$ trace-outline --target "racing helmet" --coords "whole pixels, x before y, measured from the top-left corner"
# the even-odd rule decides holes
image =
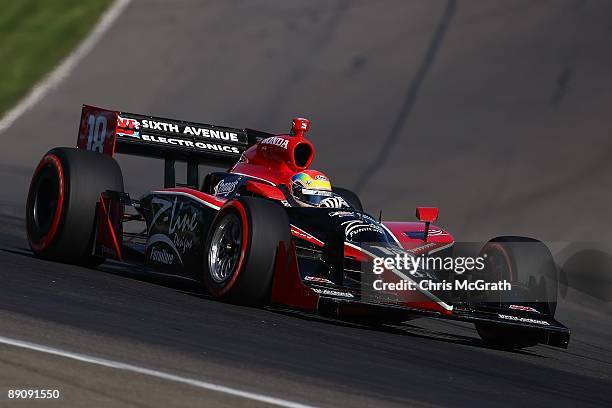
[[[331,184],[328,178],[321,172],[314,170],[306,170],[292,175],[290,190],[293,197],[301,206],[308,206],[319,207],[323,201],[333,196]]]

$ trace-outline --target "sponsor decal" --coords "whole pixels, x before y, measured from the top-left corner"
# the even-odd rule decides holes
[[[429,237],[434,236],[449,236],[448,232],[444,231],[440,229],[431,229],[431,227],[428,231],[428,235]],[[415,238],[422,239],[424,231],[407,231],[402,233],[408,237],[413,239]]]
[[[193,247],[193,241],[190,235],[196,228],[198,224],[198,213],[197,209],[191,206],[184,207],[182,201],[179,205],[177,196],[172,200],[168,200],[158,197],[154,197],[151,202],[156,205],[160,206],[153,216],[150,228],[156,225],[157,220],[163,216],[163,220],[168,222],[168,236],[173,238],[164,240],[176,253],[184,253]],[[159,236],[164,234],[155,234]]]
[[[176,205],[177,199],[173,201],[167,200],[159,197],[155,197],[150,201],[154,205],[160,205],[160,208],[154,214],[149,228],[149,232],[159,218],[163,214],[172,207]]]
[[[311,288],[315,293],[323,295],[342,297],[349,298],[354,298],[353,294],[348,292],[344,292],[328,289]]]
[[[172,211],[170,220],[169,225],[169,234],[172,234],[176,232],[190,232],[194,231],[197,226],[197,213],[192,209],[187,213],[180,214],[183,207],[183,203],[181,203],[175,217],[175,212],[177,201],[175,197],[174,203],[172,207]]]
[[[169,123],[158,121],[144,119],[142,122],[142,128],[145,129],[161,131],[167,132],[178,133],[179,131],[179,126],[176,124]]]
[[[138,120],[130,118],[125,118],[119,115],[118,114],[117,121],[117,135],[121,136],[126,137],[140,138],[140,132],[137,130],[140,129],[140,124]]]
[[[354,212],[346,211],[333,211],[335,212],[330,212],[329,215],[331,217],[348,217],[355,216],[355,214]]]
[[[105,256],[104,255],[111,257],[115,257],[117,255],[115,249],[114,249],[102,244],[100,244],[99,247],[101,254],[101,255]]]
[[[138,137],[140,133],[138,130],[147,130],[151,132],[164,132],[208,139],[215,139],[220,141],[235,142],[241,142],[238,133],[227,130],[215,129],[200,127],[194,124],[188,125],[181,123],[176,123],[166,122],[161,120],[128,118],[118,115],[117,120],[117,134],[123,136]]]
[[[414,248],[408,250],[408,252],[410,252],[414,254],[420,254],[427,251],[428,250],[437,247],[437,243],[427,243],[427,244]]]
[[[310,276],[305,276],[304,280],[307,281],[316,282],[321,283],[332,284],[334,283],[330,280],[325,278]]]
[[[174,261],[174,255],[168,252],[164,249],[159,250],[155,247],[153,247],[150,252],[149,259],[154,262],[162,263],[168,265],[172,265]]]
[[[158,233],[159,234],[154,234],[149,237],[146,244],[147,248],[154,248],[158,243],[162,243],[167,245],[176,253],[171,255],[177,255],[179,263],[182,265],[183,263],[181,256],[175,244],[168,236],[164,234]]]
[[[364,221],[360,220],[351,220],[342,222],[341,225],[345,227],[345,234],[347,238],[351,238],[356,235],[365,232],[372,232],[383,233],[383,229],[379,225],[368,223]]]
[[[510,305],[509,307],[510,309],[523,311],[536,313],[540,313],[539,311],[532,307],[520,305]]]
[[[303,130],[307,130],[309,122],[308,122],[305,120],[300,120],[298,121],[299,129]],[[292,127],[296,128],[296,121],[293,121],[292,123]]]
[[[140,123],[138,120],[131,118],[125,118],[119,115],[118,114],[117,121],[117,126],[121,128],[128,129],[140,129]]]
[[[175,233],[173,239],[173,241],[175,245],[177,250],[178,250],[182,253],[184,253],[188,250],[190,250],[193,246],[193,241],[191,238]]]
[[[128,137],[133,138],[140,139],[140,132],[136,131],[127,131],[120,129],[117,130],[117,135],[123,137]]]
[[[143,141],[161,144],[166,144],[183,147],[201,149],[199,150],[214,151],[224,153],[240,154],[241,153],[238,147],[211,143],[207,143],[198,141],[196,142],[189,140],[161,136],[157,136],[142,134],[141,138]]]
[[[217,139],[225,141],[230,141],[237,142],[239,141],[237,133],[211,129],[201,128],[194,126],[185,126],[182,133],[187,135],[196,136],[200,136],[206,138],[210,138]]]
[[[329,208],[345,208],[350,207],[346,201],[340,197],[330,197],[321,201],[320,206],[320,207]]]
[[[290,225],[291,233],[293,235],[310,242],[323,247],[324,243],[323,242],[310,234],[293,225]]]
[[[449,235],[447,232],[440,229],[429,229],[428,236],[444,236]]]
[[[325,190],[320,190],[303,188],[302,190],[302,194],[309,195],[322,196],[331,197],[333,193],[331,191]],[[308,185],[312,182],[308,181],[307,183]]]
[[[222,180],[215,186],[214,191],[214,195],[225,195],[230,193],[234,191],[237,186],[239,181],[240,181],[240,178],[236,179],[236,180],[229,182]]]
[[[275,137],[270,137],[262,140],[261,139],[260,144],[267,145],[272,145],[280,147],[284,149],[287,149],[289,140],[285,138],[281,137],[273,136]]]
[[[510,316],[511,315],[498,314],[498,317],[503,319],[522,322],[527,323],[532,323],[542,325],[550,325],[549,323],[543,320],[522,317]]]

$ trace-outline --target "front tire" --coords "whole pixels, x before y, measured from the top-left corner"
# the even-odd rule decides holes
[[[213,222],[206,242],[204,254],[204,271],[203,282],[209,292],[216,298],[252,306],[260,306],[268,303],[270,290],[275,271],[275,263],[278,246],[281,242],[288,248],[291,238],[287,213],[282,207],[272,201],[253,197],[240,197],[229,202],[221,209]]]
[[[491,323],[477,323],[475,326],[478,334],[485,343],[491,346],[506,349],[518,349],[532,347],[540,343],[540,337],[527,330],[516,329],[512,329]]]
[[[558,270],[551,253],[545,244],[534,239],[522,237],[498,237],[485,244],[481,251],[480,256],[486,256],[486,262],[487,266],[482,277],[487,281],[507,280],[511,282],[513,290],[508,293],[501,292],[482,300],[488,305],[498,308],[520,307],[532,310],[531,314],[543,316],[553,317],[556,312],[558,284]],[[524,330],[493,323],[476,323],[476,328],[479,335],[486,343],[498,347],[515,349],[534,346],[539,343],[539,337],[528,330]]]

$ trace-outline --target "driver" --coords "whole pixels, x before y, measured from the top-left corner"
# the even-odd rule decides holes
[[[321,172],[314,170],[305,170],[292,176],[290,190],[293,197],[300,206],[307,207],[318,207],[337,208],[348,207],[348,205],[341,197],[334,195],[329,178]]]

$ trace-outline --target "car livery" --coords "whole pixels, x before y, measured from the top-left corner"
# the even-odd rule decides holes
[[[110,258],[130,266],[137,265],[153,272],[170,273],[200,281],[212,297],[242,304],[292,309],[333,318],[397,324],[420,316],[473,322],[485,342],[507,347],[526,347],[541,343],[564,348],[568,347],[570,331],[555,319],[556,294],[554,262],[542,277],[521,255],[516,245],[528,243],[538,256],[548,263],[550,252],[541,242],[524,237],[498,237],[487,242],[478,252],[489,257],[486,280],[493,281],[503,275],[512,280],[515,288],[510,299],[492,299],[470,294],[421,289],[404,292],[366,290],[377,276],[368,273],[368,266],[378,257],[409,256],[414,257],[451,256],[459,250],[453,234],[434,224],[439,214],[436,207],[417,207],[417,221],[388,222],[364,212],[359,197],[347,189],[333,188],[332,207],[303,207],[290,194],[291,177],[310,168],[316,149],[306,137],[311,122],[296,117],[288,134],[278,134],[146,116],[83,105],[76,148],[54,148],[44,156],[34,172],[28,196],[26,229],[30,246],[38,257],[70,263],[96,265]],[[113,157],[117,154],[138,155],[163,159],[164,179],[159,188],[135,198],[124,191],[122,171]],[[477,279],[471,275],[449,276],[438,271],[416,270],[410,274],[388,267],[382,275],[388,280],[417,285],[425,279],[445,288],[452,279]],[[176,183],[175,162],[187,162],[186,184]],[[224,168],[200,180],[199,166],[203,164]]]

